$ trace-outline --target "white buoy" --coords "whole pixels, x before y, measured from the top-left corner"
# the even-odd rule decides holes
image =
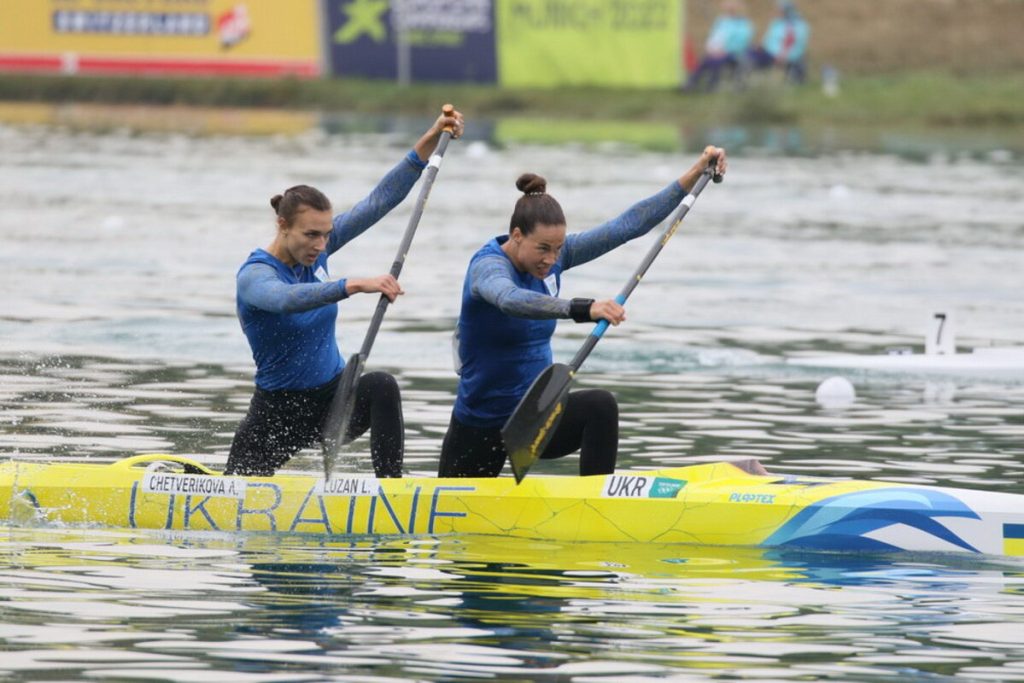
[[[834,376],[826,379],[820,383],[815,392],[815,398],[819,405],[828,408],[840,408],[850,405],[856,398],[855,390],[851,382],[842,376]]]

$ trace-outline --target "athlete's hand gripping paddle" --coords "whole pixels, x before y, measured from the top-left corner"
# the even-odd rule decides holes
[[[517,483],[521,482],[534,462],[540,457],[555,431],[562,416],[573,377],[609,326],[607,320],[600,320],[569,365],[556,363],[545,369],[534,381],[500,431]],[[712,159],[672,216],[660,239],[653,245],[615,300],[620,304],[624,304],[664,246],[674,234],[689,209],[709,181],[721,182],[722,176],[715,172],[717,159]]]
[[[342,446],[346,443],[345,439],[354,406],[356,387],[382,321],[385,312],[390,302],[386,295],[381,295],[360,351],[350,357],[344,369],[327,415],[322,432],[324,473],[326,478],[330,478]],[[398,278],[436,177],[440,168],[445,152],[454,131],[450,126],[443,130],[434,153],[430,156],[420,193],[390,271],[394,278]],[[454,114],[454,107],[447,103],[442,110],[446,117]]]

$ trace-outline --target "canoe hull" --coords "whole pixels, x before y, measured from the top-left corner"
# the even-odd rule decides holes
[[[530,538],[567,542],[678,543],[717,546],[795,547],[847,551],[901,550],[1024,555],[1024,495],[865,481],[753,475],[732,463],[715,463],[652,471],[632,471],[592,477],[528,477],[518,487],[512,479],[377,479],[361,476],[337,476],[329,480],[312,476],[224,477],[179,456],[145,455],[106,465],[8,462],[0,466],[0,516],[12,524],[63,524],[175,530],[286,533],[338,536],[479,535]]]

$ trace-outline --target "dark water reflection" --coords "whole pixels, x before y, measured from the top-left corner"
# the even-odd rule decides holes
[[[635,121],[568,121],[529,117],[493,117],[468,121],[467,136],[499,146],[510,146],[543,142],[560,145],[594,145],[610,147],[638,147],[660,152],[698,152],[709,141],[743,155],[812,157],[854,151],[890,154],[917,161],[926,161],[953,156],[973,156],[1001,163],[1010,161],[1024,153],[1024,142],[1008,127],[983,129],[976,127],[879,127],[871,124],[835,126],[805,126],[751,123],[699,126],[688,123],[684,112],[677,125]],[[378,117],[373,119],[339,112],[319,116],[318,128],[329,135],[384,134],[415,135],[429,122],[426,118]]]

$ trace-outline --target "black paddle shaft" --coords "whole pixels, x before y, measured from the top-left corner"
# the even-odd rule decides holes
[[[624,304],[646,273],[662,249],[676,232],[680,224],[694,202],[709,181],[713,179],[717,182],[721,182],[721,176],[714,173],[715,158],[698,178],[693,188],[682,201],[672,217],[669,225],[645,256],[643,260],[615,299],[620,305]],[[574,374],[594,348],[609,325],[608,321],[602,320],[569,363],[569,367]]]
[[[343,371],[323,425],[321,436],[323,447],[325,478],[330,478],[341,447],[344,443],[355,402],[355,395],[357,384],[390,301],[383,293],[379,300],[359,353],[351,356]],[[453,132],[450,128],[445,128],[440,136],[437,147],[429,160],[419,195],[390,271],[391,276],[398,279],[434,182]],[[444,105],[443,114],[451,116],[455,109],[450,105]]]
[[[431,188],[440,168],[440,164],[452,134],[445,129],[440,138],[436,150],[432,156],[425,172],[424,182],[418,199],[399,247],[398,252],[390,270],[390,274],[397,279],[399,276],[430,193]],[[387,308],[390,302],[387,296],[382,294],[379,300],[360,350],[360,355],[364,361],[368,358],[371,349]]]

